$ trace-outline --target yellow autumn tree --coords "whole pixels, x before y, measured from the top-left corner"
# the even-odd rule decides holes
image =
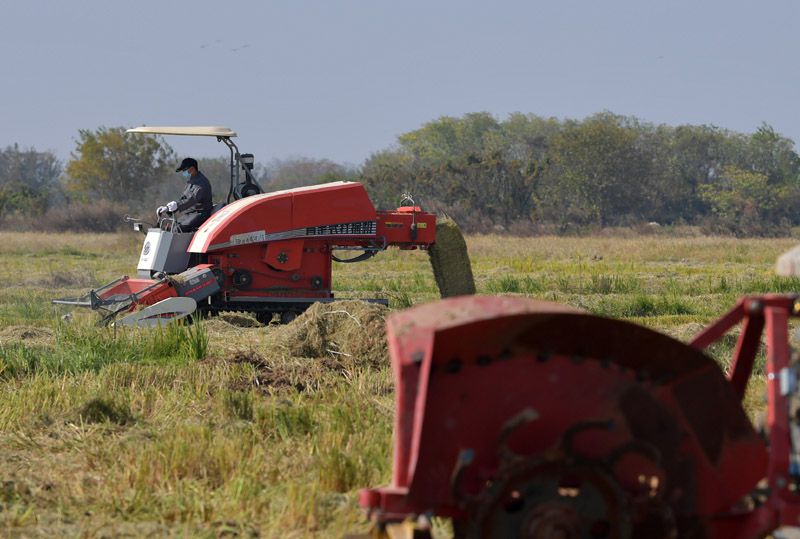
[[[80,130],[76,148],[66,166],[65,186],[67,193],[80,200],[104,199],[128,204],[142,200],[142,194],[149,191],[169,174],[171,166],[176,159],[171,147],[159,137],[127,134],[124,127],[101,127],[95,130]]]

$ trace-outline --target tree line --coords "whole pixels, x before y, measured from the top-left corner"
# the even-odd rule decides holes
[[[712,232],[742,235],[765,235],[783,233],[791,226],[800,224],[800,215],[793,211],[800,196],[800,162],[792,141],[765,124],[750,135],[706,125],[655,125],[632,118],[603,112],[577,122],[515,113],[502,122],[488,113],[474,113],[459,118],[443,117],[399,137],[397,147],[372,155],[362,166],[361,177],[377,199],[387,205],[400,187],[415,192],[474,231],[501,227],[569,232],[593,227],[626,226],[655,222],[664,225],[699,225]]]
[[[800,223],[800,217],[793,211],[800,198],[800,159],[792,141],[765,124],[752,133],[741,133],[707,125],[658,125],[606,112],[580,120],[565,120],[518,113],[501,120],[488,113],[473,113],[458,117],[441,117],[399,137],[395,146],[373,154],[356,168],[327,160],[306,158],[275,160],[256,166],[256,178],[267,191],[342,179],[363,181],[377,207],[396,207],[402,193],[410,193],[427,208],[449,214],[470,231],[554,232],[569,233],[609,226],[632,226],[654,222],[663,225],[698,225],[710,232],[740,235],[776,235]],[[178,157],[163,138],[126,134],[123,128],[80,130],[75,149],[65,164],[50,153],[10,146],[0,151],[0,224],[9,225],[43,217],[67,206],[108,212],[149,211],[158,203],[175,197],[182,187],[173,174]],[[199,159],[201,169],[212,181],[218,200],[227,192],[229,173],[228,157]]]
[[[162,137],[127,134],[124,127],[100,128],[93,130],[79,130],[75,149],[66,163],[60,161],[52,152],[20,147],[16,144],[0,149],[0,227],[7,229],[88,230],[113,230],[124,226],[122,215],[130,214],[152,219],[152,213],[157,206],[179,196],[183,188],[183,180],[174,171],[181,158]],[[288,159],[274,159],[255,166],[254,175],[265,190],[270,191],[342,179],[355,179],[357,169],[325,159],[299,157]],[[210,179],[216,201],[223,201],[228,193],[230,177],[229,156],[221,157],[197,157],[199,168]]]

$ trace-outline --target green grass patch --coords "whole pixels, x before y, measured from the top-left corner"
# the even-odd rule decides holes
[[[689,300],[679,297],[655,296],[639,294],[630,296],[604,297],[595,307],[590,309],[596,314],[604,316],[619,318],[632,318],[653,317],[669,315],[689,315],[694,314],[695,310]]]
[[[178,323],[150,330],[103,328],[82,324],[61,324],[56,328],[54,344],[27,344],[23,342],[0,343],[0,378],[18,378],[42,372],[60,374],[65,373],[74,374],[86,371],[97,372],[106,365],[117,363],[140,363],[164,365],[174,363],[181,363],[204,358],[208,348],[208,337],[200,323],[190,326]]]

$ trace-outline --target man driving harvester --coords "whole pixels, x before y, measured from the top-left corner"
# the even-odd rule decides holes
[[[172,201],[164,206],[160,206],[157,210],[158,219],[165,212],[171,213],[180,212],[184,213],[178,219],[178,223],[183,232],[189,232],[197,230],[202,223],[211,215],[212,207],[212,189],[209,181],[198,169],[197,161],[192,158],[184,158],[177,170],[187,179],[187,185],[178,201]]]

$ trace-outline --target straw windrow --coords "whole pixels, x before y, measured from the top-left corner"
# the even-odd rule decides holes
[[[461,295],[470,295],[475,293],[475,284],[465,240],[456,222],[447,216],[437,220],[435,244],[428,251],[435,279],[442,298]]]
[[[332,303],[315,303],[288,325],[278,327],[275,331],[275,341],[279,348],[285,349],[292,357],[333,358],[351,366],[386,366],[388,362],[384,317],[388,309],[382,305],[356,300],[345,300]]]

